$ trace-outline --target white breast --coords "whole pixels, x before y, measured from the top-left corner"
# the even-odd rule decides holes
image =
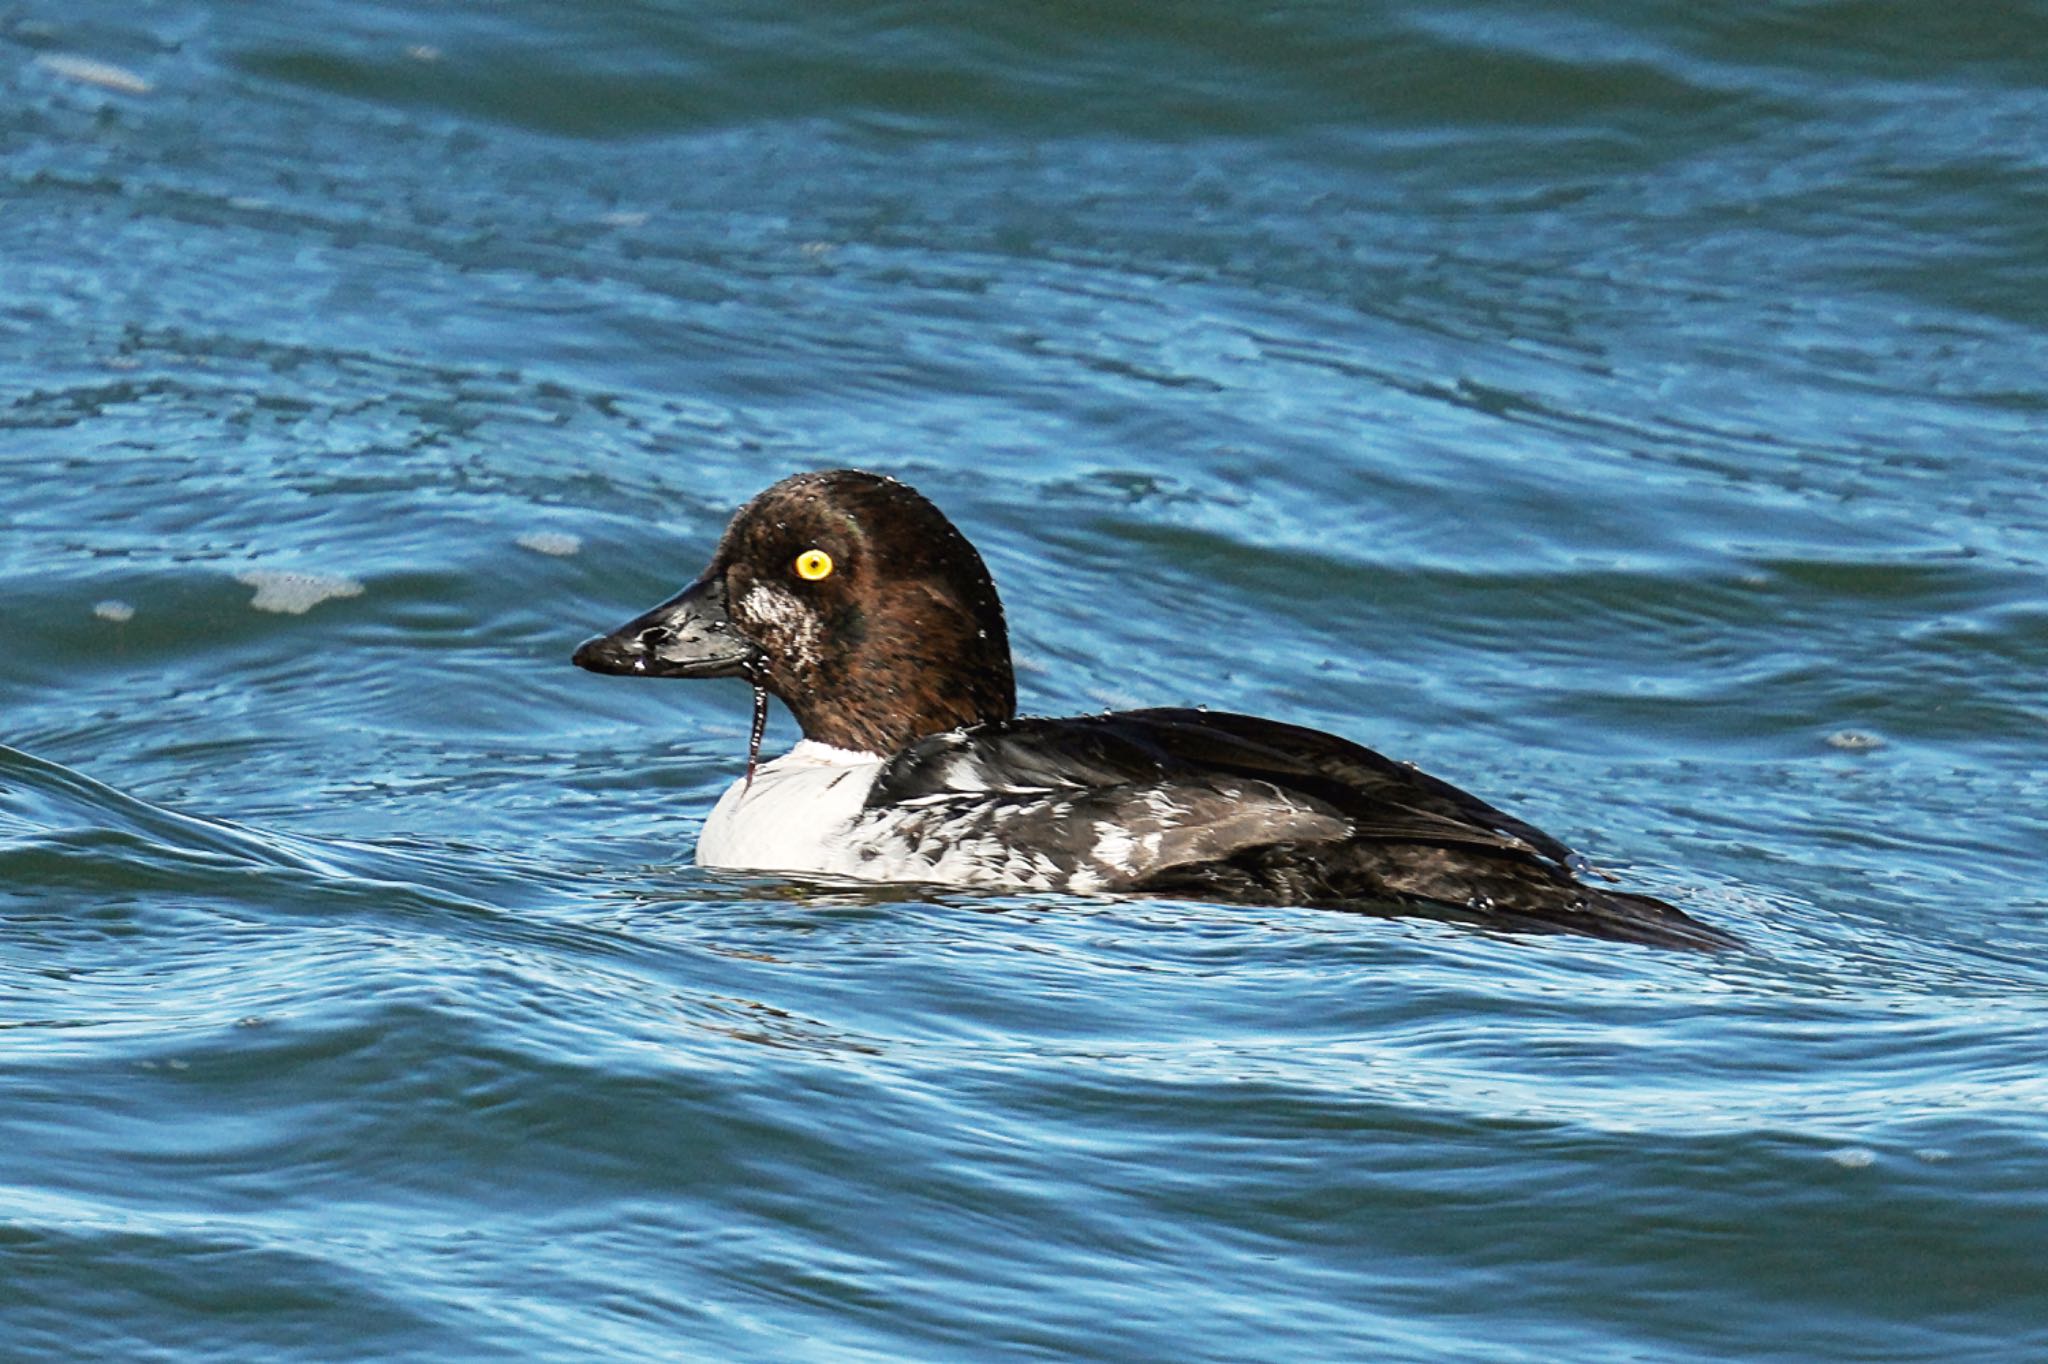
[[[804,739],[788,753],[759,767],[751,784],[736,782],[725,792],[706,821],[695,852],[698,866],[742,869],[847,873],[846,835],[860,812],[884,759],[874,754],[852,752]]]

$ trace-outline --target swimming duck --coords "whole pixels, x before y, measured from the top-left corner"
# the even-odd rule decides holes
[[[903,482],[857,469],[800,474],[770,486],[735,513],[704,572],[682,593],[574,651],[578,667],[620,676],[745,679],[756,692],[747,770],[714,806],[696,846],[699,865],[989,888],[1166,896],[1227,902],[1434,915],[1516,930],[1562,930],[1669,947],[1726,950],[1740,941],[1651,896],[1589,883],[1586,863],[1558,840],[1448,783],[1335,735],[1273,720],[1201,709],[1161,708],[1065,718],[1019,717],[1003,608],[983,559],[940,509]],[[759,763],[768,694],[787,705],[804,736],[787,754]]]

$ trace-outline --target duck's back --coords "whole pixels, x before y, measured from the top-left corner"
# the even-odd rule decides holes
[[[1335,735],[1254,717],[1196,710],[1154,709],[1091,717],[1005,721],[921,740],[887,762],[867,795],[868,810],[923,811],[930,823],[1038,853],[1040,884],[1083,890],[1137,891],[1248,903],[1301,904],[1389,912],[1423,905],[1453,917],[1521,929],[1549,927],[1662,945],[1720,949],[1738,942],[1652,897],[1589,885],[1577,878],[1585,865],[1563,843],[1453,786]]]

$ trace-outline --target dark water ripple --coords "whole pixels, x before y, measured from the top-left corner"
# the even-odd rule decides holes
[[[2048,337],[2048,10],[1852,3],[1392,9],[834,4],[786,14],[728,5],[171,4],[0,11],[0,690],[0,1354],[13,1358],[2019,1359],[2048,1350],[2042,1196],[2048,499],[2040,479]],[[1308,912],[806,885],[690,869],[694,830],[745,744],[739,689],[604,686],[564,666],[569,646],[689,576],[732,505],[781,472],[845,462],[901,473],[955,514],[1002,581],[1032,710],[1201,702],[1335,728],[1475,787],[1755,944],[1719,961]]]

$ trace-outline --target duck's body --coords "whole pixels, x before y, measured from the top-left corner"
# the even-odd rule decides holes
[[[1654,898],[1584,884],[1578,859],[1560,842],[1450,785],[1336,736],[1254,717],[1174,708],[1060,719],[1014,718],[1014,684],[999,598],[977,553],[933,505],[893,479],[846,470],[793,477],[767,490],[736,515],[704,577],[679,597],[577,650],[576,662],[595,671],[666,676],[742,676],[786,701],[806,740],[733,785],[711,813],[697,847],[699,864],[989,888],[1084,892],[1136,892],[1256,904],[1304,904],[1392,913],[1405,906],[1512,928],[1553,928],[1670,946],[1726,948],[1737,941]]]

